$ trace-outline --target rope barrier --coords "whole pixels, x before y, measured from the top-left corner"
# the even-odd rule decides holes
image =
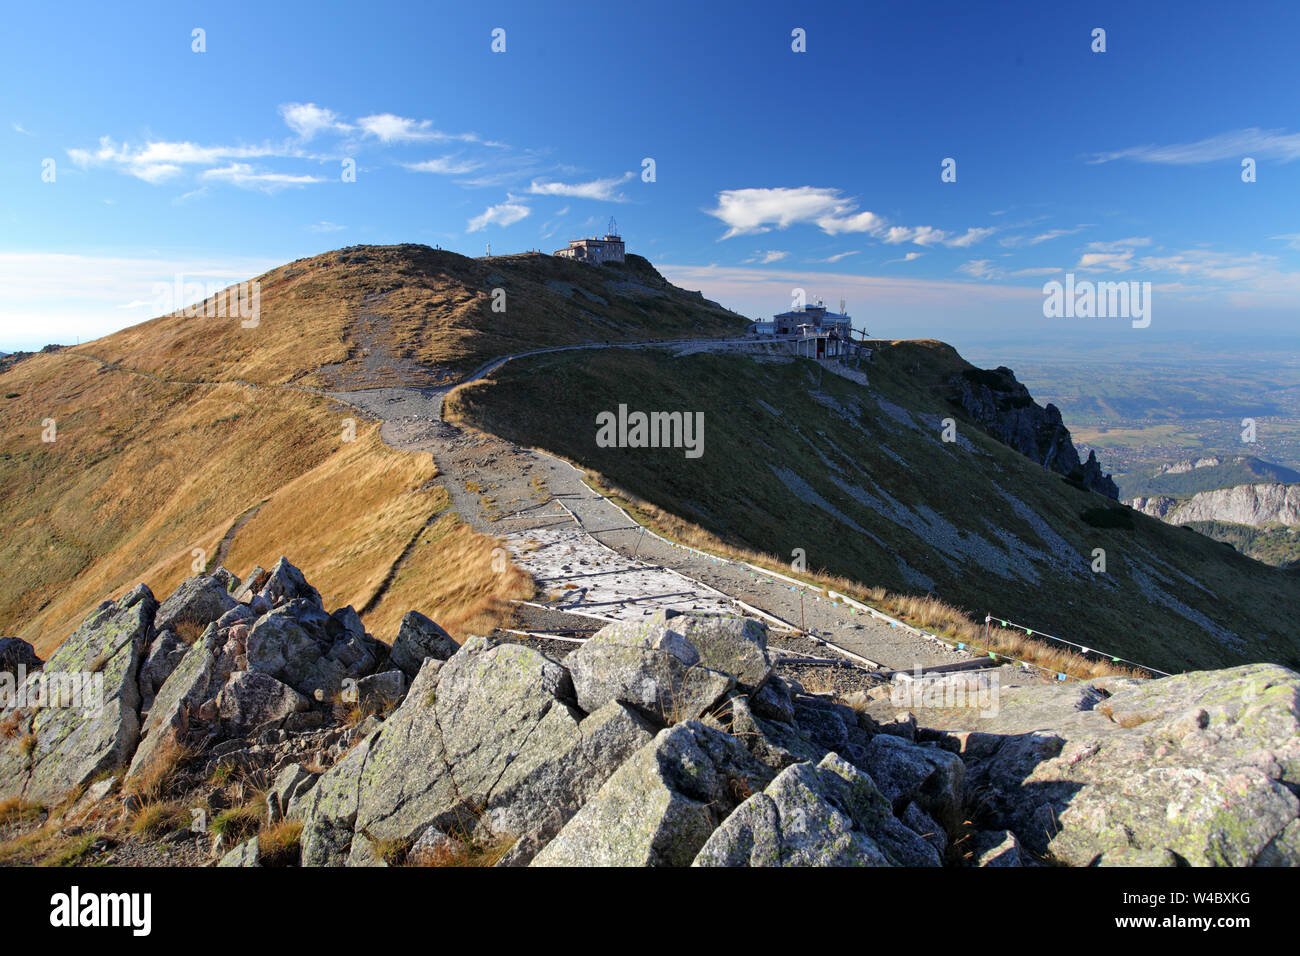
[[[1164,678],[1172,675],[1168,673],[1138,662],[1107,653],[1085,645],[1039,631],[1017,622],[995,616],[990,613],[985,617],[986,637],[991,626],[995,622],[1005,629],[1016,629],[1023,630],[1027,636],[1058,642],[1077,649],[1085,658],[1090,654],[1096,654],[1104,658],[1108,658],[1110,662],[1128,664]]]

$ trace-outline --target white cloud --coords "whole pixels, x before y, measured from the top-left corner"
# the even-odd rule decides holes
[[[1103,163],[1124,159],[1147,163],[1190,165],[1229,160],[1239,160],[1244,157],[1275,159],[1285,163],[1300,159],[1300,133],[1288,133],[1282,129],[1266,130],[1253,127],[1227,132],[1193,142],[1160,146],[1153,145],[1137,146],[1115,151],[1095,154],[1088,161],[1092,163]]]
[[[481,167],[481,163],[470,160],[463,160],[450,156],[445,156],[414,163],[402,164],[411,171],[451,175],[462,175],[473,171]]]
[[[1269,239],[1283,241],[1290,248],[1300,250],[1300,233],[1294,233],[1290,234],[1285,234],[1271,237]]]
[[[340,231],[346,229],[346,226],[334,223],[327,220],[323,220],[307,227],[311,231],[319,233],[330,233]]]
[[[1030,236],[1019,235],[1006,237],[1000,240],[1001,245],[1008,248],[1012,248],[1023,245],[1034,246],[1049,241],[1076,234],[1088,226],[1079,226],[1071,229],[1052,229],[1036,235]]]
[[[1167,256],[1155,257],[1150,256],[1142,257],[1138,262],[1145,270],[1173,272],[1186,277],[1222,282],[1241,282],[1263,279],[1271,273],[1276,274],[1276,257],[1255,253],[1240,255],[1203,250],[1190,250]]]
[[[259,189],[270,193],[285,188],[302,186],[313,183],[323,182],[325,178],[303,174],[298,175],[257,170],[249,164],[239,163],[232,163],[224,167],[205,170],[201,175],[202,179],[224,182],[242,188]]]
[[[467,232],[474,232],[479,231],[492,224],[504,227],[520,221],[529,215],[531,211],[530,207],[520,204],[511,197],[505,202],[490,206],[481,214],[467,221]]]
[[[778,250],[758,251],[752,258],[744,260],[747,263],[751,263],[768,264],[786,259],[790,252]]]
[[[838,190],[806,186],[795,188],[751,188],[721,191],[717,197],[717,208],[705,211],[729,227],[722,239],[748,234],[766,233],[773,228],[783,229],[795,223],[812,223],[832,234],[843,231],[868,231],[879,226],[879,220],[871,213],[855,213],[856,204],[840,195]],[[851,216],[856,230],[837,226]]]
[[[312,103],[289,103],[280,105],[281,115],[288,126],[304,140],[309,140],[322,131],[347,132],[354,128],[341,120],[335,112]]]
[[[978,279],[988,279],[1000,276],[1002,272],[992,264],[991,260],[985,259],[971,260],[958,267],[957,271]]]
[[[1134,253],[1130,250],[1120,252],[1098,252],[1084,253],[1081,257],[1075,268],[1094,272],[1104,271],[1125,272],[1133,268],[1132,258]]]
[[[27,130],[20,124],[17,122],[12,122],[11,125],[14,131],[21,134],[30,136],[34,134]]]
[[[372,136],[387,144],[429,141],[461,141],[488,146],[501,147],[505,144],[484,141],[475,133],[448,133],[434,128],[431,120],[417,120],[388,113],[383,113],[362,117],[357,122],[365,135]]]
[[[884,225],[884,220],[873,212],[865,211],[841,217],[829,216],[819,219],[816,224],[826,233],[832,235],[837,235],[845,233],[874,232]]]
[[[370,115],[357,120],[364,133],[378,138],[386,143],[415,141],[433,139],[436,135],[436,131],[432,129],[432,122],[428,120],[418,121],[388,113]]]
[[[821,261],[828,263],[834,263],[851,256],[859,254],[860,250],[853,250],[832,255]]]
[[[550,182],[534,179],[530,185],[529,192],[536,195],[559,196],[617,202],[626,202],[626,197],[616,193],[617,187],[633,177],[633,173],[628,172],[621,176],[593,180],[588,182],[567,184],[555,181]]]
[[[83,168],[100,165],[109,166],[147,182],[156,184],[171,178],[181,172],[183,165],[208,165],[219,162],[282,155],[283,151],[267,145],[253,146],[202,146],[186,141],[149,141],[142,147],[134,148],[127,143],[118,144],[110,136],[102,136],[98,148],[92,151],[78,148],[67,149],[67,154],[74,163]]]
[[[1123,239],[1107,241],[1094,241],[1087,244],[1086,249],[1095,252],[1110,252],[1115,253],[1136,248],[1149,246],[1151,242],[1150,237],[1132,237]]]
[[[966,248],[979,242],[996,232],[996,228],[990,227],[982,227],[980,228],[970,228],[963,234],[944,241],[944,245],[953,248]]]

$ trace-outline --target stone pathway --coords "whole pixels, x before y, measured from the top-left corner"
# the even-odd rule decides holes
[[[515,561],[539,582],[539,603],[616,619],[637,618],[662,607],[747,614],[757,611],[811,633],[891,670],[955,663],[969,658],[947,645],[875,619],[844,604],[821,598],[755,571],[742,563],[702,555],[665,543],[632,522],[621,510],[586,486],[578,470],[561,459],[490,436],[469,433],[441,419],[442,400],[449,388],[385,388],[325,393],[382,421],[381,436],[392,448],[432,455],[455,508],[474,528],[502,539]],[[507,356],[484,365],[465,381],[477,380],[517,356]],[[665,343],[644,343],[630,347],[662,347]]]

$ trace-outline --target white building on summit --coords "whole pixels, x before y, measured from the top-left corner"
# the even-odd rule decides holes
[[[569,258],[592,264],[601,264],[607,262],[617,262],[621,263],[625,261],[625,243],[618,234],[616,221],[611,217],[607,234],[602,238],[583,238],[569,241],[568,247],[554,252],[554,256]]]

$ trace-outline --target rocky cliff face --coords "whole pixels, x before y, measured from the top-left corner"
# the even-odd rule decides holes
[[[9,706],[0,740],[3,794],[45,804],[51,831],[142,830],[144,814],[176,806],[231,806],[229,793],[202,792],[216,781],[257,781],[265,803],[231,810],[215,837],[188,819],[160,842],[191,847],[190,863],[220,858],[222,866],[349,865],[725,866],[742,865],[1300,865],[1300,675],[1278,666],[1258,665],[1151,680],[1109,678],[1074,684],[1026,681],[1012,668],[940,679],[984,682],[969,697],[950,686],[912,685],[901,713],[897,687],[880,684],[849,703],[814,694],[776,673],[764,623],[748,619],[665,614],[608,625],[561,660],[528,646],[475,637],[458,647],[430,619],[408,614],[391,650],[364,633],[350,607],[326,613],[303,576],[283,559],[271,572],[255,570],[243,585],[226,572],[191,579],[160,605],[143,585],[98,609],[27,684],[86,667],[106,675],[101,707]],[[204,632],[177,655],[175,623]]]
[[[1049,403],[1045,408],[1036,403],[1025,386],[1017,381],[1011,368],[999,367],[995,370],[967,369],[947,381],[946,396],[950,402],[961,408],[992,436],[1047,468],[1080,482],[1085,488],[1118,500],[1118,490],[1110,475],[1103,474],[1093,451],[1083,463],[1057,408]]]
[[[1136,497],[1127,502],[1135,509],[1173,524],[1207,521],[1217,521],[1258,527],[1269,524],[1300,525],[1300,484],[1252,484],[1201,492],[1184,499],[1167,496]]]

